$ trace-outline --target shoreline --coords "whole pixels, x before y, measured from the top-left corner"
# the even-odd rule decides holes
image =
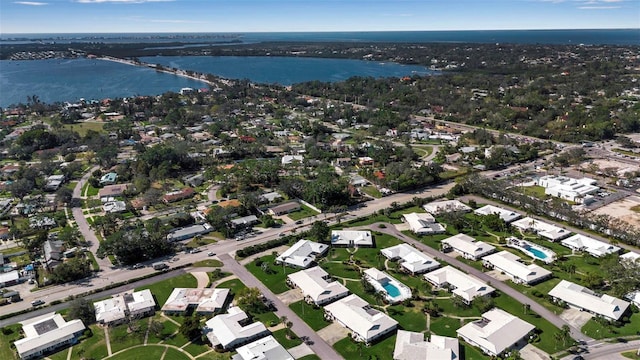
[[[200,77],[187,74],[187,70],[173,69],[162,68],[160,69],[153,64],[125,59],[107,56],[102,56],[100,57],[96,57],[93,59],[100,60],[109,61],[132,66],[143,67],[155,70],[155,71],[173,75],[204,83],[210,86],[218,86],[215,82],[208,80],[204,78],[207,74],[193,72],[196,74],[202,76]],[[223,83],[230,80],[219,79],[219,81]]]

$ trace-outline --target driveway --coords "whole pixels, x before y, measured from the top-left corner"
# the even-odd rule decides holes
[[[334,322],[328,326],[318,331],[318,335],[326,341],[327,343],[332,345],[339,341],[348,336],[349,330],[336,322]]]

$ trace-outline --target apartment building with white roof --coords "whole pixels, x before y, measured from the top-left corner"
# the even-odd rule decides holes
[[[343,284],[338,281],[332,281],[329,274],[325,270],[318,266],[300,271],[287,275],[287,283],[299,287],[302,292],[306,301],[321,306],[337,300],[348,295],[349,291]]]
[[[269,330],[260,322],[247,323],[248,317],[246,313],[237,307],[230,307],[227,314],[218,315],[208,320],[205,324],[204,332],[213,346],[219,346],[224,349],[231,350],[260,338],[262,338],[270,334]]]
[[[448,250],[451,249],[457,252],[465,258],[472,260],[477,260],[495,251],[495,247],[481,241],[478,241],[474,238],[465,234],[460,233],[441,241],[444,250]]]
[[[495,308],[481,315],[482,319],[468,323],[456,331],[458,336],[470,344],[479,347],[486,354],[492,356],[498,356],[510,348],[521,342],[526,343],[528,336],[535,328],[535,326],[516,317],[498,308]]]
[[[283,263],[288,266],[298,268],[306,268],[312,265],[317,257],[324,255],[328,250],[329,246],[328,245],[301,239],[292,246],[276,258],[276,263]]]
[[[66,322],[60,314],[50,313],[41,316],[22,321],[22,331],[25,335],[25,337],[14,342],[14,345],[21,359],[31,359],[40,358],[44,355],[65,346],[77,343],[79,336],[83,333],[86,328],[82,321],[77,319]]]
[[[335,320],[341,325],[351,330],[352,336],[355,340],[369,344],[396,330],[398,325],[398,322],[384,313],[372,307],[366,301],[354,294],[337,301],[324,307],[325,315],[328,319]]]
[[[526,217],[512,222],[511,225],[518,228],[523,231],[530,231],[535,233],[540,236],[544,237],[551,241],[557,241],[565,238],[571,235],[570,231],[554,225],[529,217]]]
[[[562,301],[572,307],[586,311],[609,320],[615,321],[620,319],[627,311],[630,305],[628,302],[605,294],[600,295],[585,287],[562,279],[548,294],[556,301]]]
[[[417,249],[407,244],[403,243],[398,245],[386,248],[380,251],[383,256],[390,260],[399,260],[401,267],[412,274],[418,274],[433,270],[441,266],[439,263],[429,256],[423,253]]]
[[[418,235],[440,234],[446,231],[445,227],[441,224],[436,222],[435,218],[431,214],[425,213],[411,213],[407,214],[403,214],[403,219],[405,223],[409,225],[410,230],[414,233]]]
[[[505,250],[503,251],[483,257],[483,265],[486,267],[493,268],[499,270],[508,276],[514,283],[531,285],[547,279],[551,277],[552,272],[543,268],[540,266],[533,263],[528,265],[523,263],[521,258]]]
[[[150,289],[146,289],[135,292],[127,292],[116,295],[111,298],[99,301],[93,303],[95,309],[96,321],[102,324],[113,325],[125,322],[129,318],[140,318],[154,313],[156,304]]]
[[[252,342],[236,349],[237,354],[231,357],[231,360],[294,360],[295,358],[271,335],[265,337]]]
[[[423,209],[429,213],[436,216],[443,213],[452,212],[459,212],[457,211],[466,212],[470,212],[472,209],[468,206],[458,200],[441,200],[439,201],[434,201],[423,205]]]
[[[494,214],[498,215],[499,217],[507,223],[510,223],[520,218],[522,215],[514,211],[495,206],[491,205],[487,205],[482,207],[475,210],[474,212],[476,215],[480,215],[484,216]]]
[[[393,357],[394,360],[459,360],[459,343],[457,338],[446,337],[432,334],[428,340],[425,340],[425,334],[421,333],[402,330],[398,330],[397,333]]]
[[[463,299],[465,303],[470,304],[476,297],[483,296],[488,296],[496,290],[478,279],[459,270],[451,266],[447,266],[425,274],[424,277],[426,280],[437,288],[447,288],[454,294]]]
[[[166,314],[180,314],[184,313],[191,308],[195,309],[195,312],[201,314],[212,314],[222,310],[227,302],[230,293],[230,289],[222,288],[174,288],[161,310]]]
[[[621,251],[620,247],[580,234],[577,234],[561,241],[561,244],[573,250],[586,252],[595,257],[601,257],[613,253],[617,253]]]
[[[344,230],[333,230],[331,233],[331,243],[333,246],[344,247],[374,247],[373,239],[370,231]]]

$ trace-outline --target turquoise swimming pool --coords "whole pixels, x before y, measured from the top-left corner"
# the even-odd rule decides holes
[[[400,290],[394,285],[390,283],[386,283],[383,287],[388,294],[389,296],[394,298],[400,296],[401,294]]]
[[[531,253],[537,258],[541,259],[542,260],[546,259],[548,257],[547,254],[540,250],[532,247],[528,245],[525,245],[523,248]]]

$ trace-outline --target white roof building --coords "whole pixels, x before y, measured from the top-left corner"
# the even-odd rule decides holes
[[[385,294],[385,298],[388,303],[395,304],[411,298],[413,296],[410,288],[388,274],[375,268],[370,268],[365,270],[363,274],[364,279],[372,285],[376,292],[381,292]]]
[[[232,356],[231,360],[294,360],[295,358],[271,335],[260,339],[236,349],[237,355]]]
[[[347,297],[328,305],[324,308],[327,315],[331,318],[336,320],[343,326],[351,330],[355,340],[364,342],[368,344],[392,332],[397,328],[398,322],[384,313],[371,307],[368,303],[353,293]]]
[[[370,231],[339,230],[333,230],[331,233],[331,243],[333,246],[356,247],[373,247],[373,239]]]
[[[491,205],[487,205],[475,210],[474,213],[478,215],[488,215],[495,214],[499,215],[501,219],[505,221],[506,223],[510,223],[520,218],[521,216],[520,214],[514,211]]]
[[[584,235],[577,234],[561,241],[562,245],[572,249],[573,250],[583,251],[588,253],[595,257],[601,257],[613,253],[618,253],[621,249],[620,247],[612,245],[606,242],[600,241]]]
[[[577,179],[564,176],[547,175],[536,180],[537,184],[545,188],[545,194],[556,197],[575,202],[580,203],[585,196],[597,192],[600,188],[594,185],[598,182],[594,179],[586,178]]]
[[[282,157],[281,162],[282,165],[288,165],[294,163],[294,162],[301,163],[303,162],[303,156],[301,155],[286,155]]]
[[[438,234],[443,233],[446,231],[444,226],[441,224],[436,222],[434,217],[430,214],[426,213],[412,213],[408,214],[403,214],[403,219],[409,226],[412,232],[419,235],[432,234]]]
[[[167,313],[181,313],[187,311],[188,308],[195,307],[195,312],[202,314],[211,314],[221,310],[225,306],[230,290],[223,288],[174,288],[161,310]]]
[[[562,279],[549,293],[552,298],[563,301],[575,308],[588,311],[594,314],[610,320],[619,320],[629,307],[629,303],[620,299],[605,294],[599,295],[587,288],[577,284]]]
[[[443,244],[445,249],[450,248],[461,254],[465,259],[477,260],[495,251],[495,247],[486,243],[479,241],[472,237],[462,233],[460,233],[445,239],[441,243]]]
[[[312,268],[296,272],[288,275],[287,280],[290,283],[300,288],[306,300],[320,306],[331,302],[346,296],[349,294],[349,290],[341,283],[337,281],[332,281],[328,273],[320,267],[317,266]]]
[[[636,253],[631,251],[620,256],[620,261],[628,262],[633,263],[639,260],[640,258],[640,254]]]
[[[146,289],[136,292],[128,292],[116,295],[111,298],[93,303],[95,309],[96,321],[103,324],[114,324],[124,322],[128,316],[135,317],[142,317],[148,314],[154,313],[156,304],[150,289]]]
[[[423,206],[424,210],[433,215],[438,215],[442,213],[459,211],[466,212],[470,212],[472,209],[468,206],[458,200],[442,200],[428,203]]]
[[[425,335],[421,333],[402,330],[398,330],[395,345],[393,356],[393,360],[459,360],[459,343],[457,338],[446,337],[432,334],[429,340],[425,340]]]
[[[390,260],[400,259],[400,265],[412,274],[417,274],[433,270],[439,267],[441,265],[432,258],[407,244],[403,243],[398,245],[383,249],[380,251],[384,256]]]
[[[527,265],[522,262],[521,258],[505,250],[498,253],[489,255],[483,258],[483,263],[493,268],[501,271],[511,278],[513,282],[521,284],[535,284],[548,278],[552,275],[551,271],[547,270],[536,264],[531,264]]]
[[[77,319],[66,322],[60,314],[50,313],[21,322],[25,337],[14,342],[17,351],[21,359],[39,358],[44,354],[69,344],[75,344],[79,335],[85,330],[85,326],[81,320]]]
[[[321,256],[326,253],[328,249],[328,245],[310,241],[308,240],[300,240],[276,258],[276,263],[283,263],[289,266],[299,268],[307,268],[315,261],[316,257]]]
[[[207,337],[213,346],[219,345],[225,349],[233,349],[242,345],[247,344],[257,339],[267,336],[269,332],[265,326],[259,322],[243,325],[248,318],[247,314],[238,307],[230,307],[227,314],[218,315],[208,320],[205,325],[205,332]]]
[[[510,224],[516,227],[523,231],[531,231],[541,236],[546,238],[551,241],[555,241],[563,239],[571,235],[571,232],[567,230],[557,226],[529,217],[527,217],[514,221]]]
[[[425,279],[436,287],[441,288],[449,286],[452,293],[462,298],[467,303],[471,303],[472,300],[479,296],[487,296],[496,290],[480,280],[465,273],[451,266],[447,266],[428,273],[424,275]]]
[[[123,212],[127,211],[126,203],[123,201],[118,200],[114,201],[110,201],[106,202],[102,205],[103,207],[103,211],[107,213],[116,213]]]
[[[457,330],[457,334],[467,342],[480,348],[486,354],[493,356],[497,356],[527,337],[535,328],[535,326],[516,317],[500,309],[495,308],[481,315],[483,319],[469,323]]]

